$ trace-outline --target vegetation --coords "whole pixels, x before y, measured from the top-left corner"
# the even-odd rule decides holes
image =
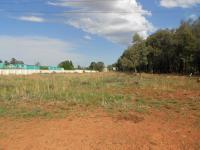
[[[24,64],[24,62],[20,60],[15,59],[17,58],[13,58],[9,61],[6,60],[4,61],[5,65],[14,64]],[[3,63],[2,59],[1,61],[0,59],[0,63]]]
[[[65,69],[66,70],[73,70],[74,68],[74,66],[71,60],[67,60],[62,62],[58,65],[58,66]]]
[[[13,57],[10,61],[10,64],[24,64],[24,62],[20,60],[18,60],[14,58]]]
[[[90,66],[89,67],[90,70],[94,70],[102,72],[105,66],[103,62],[96,62],[98,63],[94,62],[91,62]]]
[[[113,112],[124,112],[133,111],[141,113],[149,113],[155,109],[162,109],[164,111],[173,111],[181,114],[190,113],[194,114],[194,117],[198,118],[200,110],[199,95],[200,84],[196,80],[198,78],[191,78],[176,76],[166,76],[142,74],[141,76],[129,75],[121,73],[109,73],[105,74],[99,73],[101,74],[80,74],[64,75],[60,74],[42,75],[23,76],[19,77],[13,76],[4,76],[0,78],[0,116],[21,117],[41,117],[64,116],[77,108],[80,112],[81,109],[101,108]]]
[[[36,62],[35,65],[36,66],[41,66],[40,62]]]
[[[39,66],[41,70],[48,70],[48,66]]]
[[[119,59],[116,65],[120,71],[150,72],[157,73],[200,73],[200,18],[195,21],[191,20],[184,22],[182,22],[179,28],[170,30],[168,29],[158,31],[150,36],[145,40],[143,40],[136,34],[133,39],[133,45],[128,48]]]

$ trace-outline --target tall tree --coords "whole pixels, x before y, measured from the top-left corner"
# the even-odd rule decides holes
[[[96,62],[91,62],[90,66],[89,67],[90,70],[95,70],[96,68]]]
[[[65,69],[66,70],[73,70],[74,68],[74,66],[71,60],[67,60],[62,62],[58,65],[58,66]]]
[[[100,71],[101,73],[105,67],[104,63],[102,62],[97,62],[96,65],[96,70]]]
[[[123,54],[119,59],[117,65],[119,69],[119,70],[128,71],[134,71],[136,72],[142,68],[147,65],[147,54],[148,54],[146,50],[146,44],[139,35],[135,34],[133,38],[134,39],[133,44],[134,42],[134,45],[129,47]]]
[[[13,57],[10,61],[10,64],[16,64],[17,62],[18,61],[14,58]]]
[[[195,70],[195,72],[200,72],[200,16],[198,19],[193,22],[192,23],[192,31],[195,37],[196,41],[196,45],[194,53],[194,58],[193,62]]]
[[[24,62],[20,60],[18,60],[14,58],[13,57],[10,61],[10,64],[24,64]]]
[[[137,33],[133,37],[133,45],[129,46],[118,60],[117,63],[118,70],[123,71],[137,71],[135,70],[141,71],[159,73],[188,73],[195,72],[200,73],[200,18],[196,20],[191,20],[182,22],[180,26],[176,29],[168,30],[170,29],[160,30],[151,35],[144,41]]]
[[[4,62],[5,65],[9,65],[9,63],[6,59]]]
[[[186,22],[182,22],[181,26],[177,29],[176,34],[176,42],[177,49],[176,53],[179,58],[180,63],[179,66],[179,72],[186,72],[193,71],[190,69],[192,69],[191,65],[193,57],[192,55],[193,55],[195,48],[196,41],[189,24]]]
[[[91,70],[101,71],[99,72],[103,71],[103,70],[105,66],[103,62],[96,62],[98,63],[94,62],[91,62],[90,66],[89,67],[90,71]]]
[[[141,43],[143,40],[143,38],[137,33],[135,34],[134,34],[132,43],[135,44],[137,43]]]
[[[149,49],[148,62],[154,65],[152,67],[150,70],[153,70],[153,72],[166,72],[164,73],[172,72],[172,70],[173,64],[176,62],[171,62],[175,59],[173,58],[174,54],[174,35],[173,31],[166,29],[168,30],[160,30],[154,34],[148,37],[148,38],[146,41]]]

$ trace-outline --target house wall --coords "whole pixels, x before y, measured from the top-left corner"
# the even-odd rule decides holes
[[[0,75],[25,75],[40,74],[44,74],[59,73],[64,73],[62,74],[67,73],[95,73],[98,71],[86,70],[34,70],[18,69],[0,69]]]
[[[3,69],[4,68],[4,64],[2,63],[0,63],[0,69]]]

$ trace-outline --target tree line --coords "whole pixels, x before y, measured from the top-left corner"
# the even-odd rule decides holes
[[[24,64],[24,62],[20,60],[14,59],[16,58],[13,58],[9,61],[5,60],[4,62],[1,60],[0,59],[0,63],[4,63],[6,65],[15,64]]]
[[[115,65],[119,71],[129,71],[140,72],[163,73],[200,73],[200,18],[196,20],[189,20],[181,22],[181,25],[176,29],[166,29],[160,30],[151,35],[147,39],[143,39],[137,34],[134,35],[132,45],[127,48],[119,59]]]
[[[57,66],[64,68],[66,70],[72,70],[76,69],[83,70],[93,70],[102,72],[105,67],[104,63],[102,62],[91,62],[89,66],[87,67],[81,67],[79,64],[77,68],[75,68],[72,61],[67,60],[62,62]]]
[[[79,64],[77,68],[75,68],[73,62],[70,60],[66,60],[61,62],[58,65],[58,67],[64,68],[64,70],[72,70],[76,69],[83,70],[90,70],[101,71],[99,72],[104,71],[102,70],[106,67],[105,66],[103,62],[91,62],[89,66],[87,67],[81,67]],[[19,64],[24,64],[24,62],[20,60],[15,59],[17,58],[13,58],[9,61],[5,60],[4,62],[1,60],[0,59],[0,63],[5,63],[3,64],[7,65],[14,64],[12,65]],[[44,70],[48,70],[48,66],[43,66],[39,63],[41,62],[37,62],[36,61],[35,66],[39,66],[40,68],[40,69]]]

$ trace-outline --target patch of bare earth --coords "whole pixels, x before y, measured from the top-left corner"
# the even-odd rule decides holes
[[[57,150],[55,149],[62,150],[71,149],[75,150],[86,149],[103,149],[124,150],[128,149],[147,150],[169,150],[167,149],[176,150],[199,150],[200,129],[193,126],[193,119],[190,117],[182,118],[175,114],[170,115],[157,111],[150,115],[148,115],[133,113],[123,115],[111,116],[101,112],[90,113],[86,116],[78,117],[71,116],[63,119],[52,119],[48,120],[42,119],[33,119],[29,120],[17,119],[17,120],[1,118],[0,121],[0,149],[11,150],[43,150],[48,149]]]

